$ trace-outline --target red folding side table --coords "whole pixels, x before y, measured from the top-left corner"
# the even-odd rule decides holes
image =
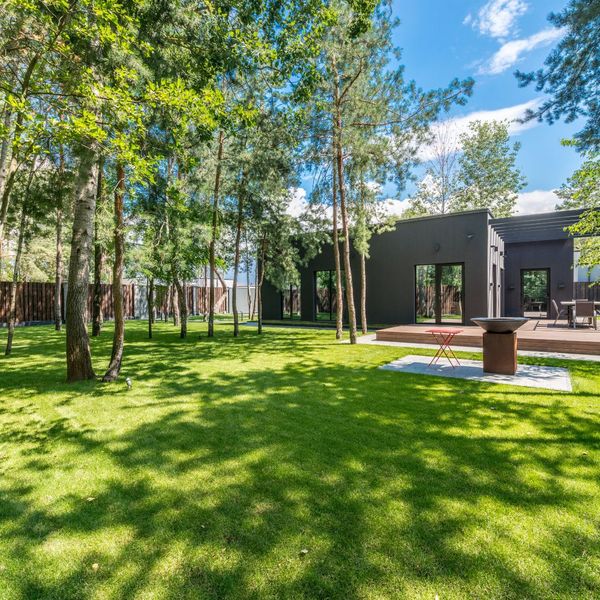
[[[458,366],[461,366],[451,347],[452,341],[457,334],[462,333],[463,329],[453,328],[433,328],[425,331],[431,333],[438,344],[439,348],[428,366],[430,366],[438,362],[441,357],[445,356],[448,360],[451,366],[455,369],[455,366],[451,360],[455,360]]]

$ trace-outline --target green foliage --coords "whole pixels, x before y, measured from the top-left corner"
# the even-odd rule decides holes
[[[557,193],[564,201],[556,206],[557,210],[572,208],[583,208],[587,209],[582,215],[578,222],[567,229],[572,236],[584,236],[588,239],[578,240],[580,253],[578,262],[579,266],[592,268],[600,264],[600,153],[590,151],[585,154],[584,163],[579,167]]]
[[[528,112],[525,119],[535,119],[544,120],[551,124],[561,118],[570,123],[581,117],[586,122],[575,138],[579,149],[600,150],[600,93],[598,83],[598,74],[600,70],[600,0],[570,0],[567,6],[559,13],[551,13],[548,19],[557,28],[564,29],[564,36],[545,61],[545,68],[529,73],[516,72],[520,87],[535,83],[537,92],[543,92],[547,96],[537,108]]]
[[[600,152],[584,152],[584,162],[561,187],[556,194],[562,199],[561,203],[557,204],[556,210],[561,210],[581,208],[588,208],[600,206]]]
[[[462,153],[458,160],[459,168],[456,179],[457,183],[457,190],[451,204],[451,211],[458,211],[487,208],[497,217],[504,217],[512,215],[519,191],[525,187],[526,181],[516,165],[516,159],[520,144],[516,141],[511,147],[507,122],[484,122],[476,121],[469,124],[469,131],[460,136]]]
[[[402,213],[402,218],[407,218],[423,216],[433,214],[444,214],[452,210],[452,205],[456,191],[456,182],[455,173],[448,178],[444,179],[438,175],[432,168],[428,168],[425,173],[424,177],[419,181],[416,194],[410,199],[408,208]]]

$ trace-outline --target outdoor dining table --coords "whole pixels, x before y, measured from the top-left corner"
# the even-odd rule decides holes
[[[569,301],[561,301],[561,305],[567,308],[568,312],[570,313],[570,322],[573,328],[576,328],[576,300],[571,300]],[[596,309],[600,309],[600,301],[594,301],[594,305]]]
[[[456,361],[457,365],[460,366],[460,364],[450,345],[456,335],[463,332],[463,329],[453,328],[432,328],[425,331],[431,333],[438,344],[439,348],[428,366],[434,365],[443,355],[447,358],[451,366],[455,368],[452,359]]]

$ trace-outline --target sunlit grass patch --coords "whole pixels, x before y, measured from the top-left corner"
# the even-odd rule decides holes
[[[268,328],[260,338],[252,327],[243,327],[240,338],[233,339],[231,323],[218,324],[216,339],[207,339],[203,322],[193,321],[186,341],[171,324],[157,324],[154,340],[147,340],[145,323],[128,322],[123,376],[116,384],[65,384],[64,335],[44,326],[18,330],[12,357],[0,361],[0,598],[286,598],[477,597],[580,598],[600,595],[599,367],[595,363],[545,362],[570,368],[576,390],[569,394],[381,371],[378,367],[415,349],[335,343],[334,332]],[[92,343],[95,365],[101,373],[110,353],[111,325]],[[131,378],[134,386],[128,391],[123,377]]]

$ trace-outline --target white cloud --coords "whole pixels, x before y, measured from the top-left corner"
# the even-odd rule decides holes
[[[529,192],[524,192],[519,194],[516,205],[516,213],[520,215],[529,214],[534,214],[554,211],[556,204],[561,200],[553,190],[536,190]]]
[[[526,38],[511,41],[503,44],[497,52],[477,70],[479,74],[498,74],[503,72],[510,68],[518,62],[522,55],[538,47],[547,46],[562,36],[565,30],[561,29],[552,28],[541,31]]]
[[[401,216],[404,211],[409,205],[408,199],[401,200],[388,198],[383,200],[384,204],[384,209],[386,216]]]
[[[438,123],[432,126],[432,133],[436,136],[436,129],[444,129],[443,134],[447,139],[446,144],[450,147],[455,147],[460,150],[459,136],[468,131],[470,122],[479,121],[487,122],[494,121],[507,121],[509,124],[508,130],[510,135],[516,135],[539,124],[535,119],[522,124],[517,120],[523,116],[528,109],[534,110],[540,103],[541,99],[535,99],[524,103],[495,110],[479,111],[473,112],[461,117],[452,118],[447,121]],[[432,160],[435,156],[435,146],[423,146],[419,151],[419,158],[424,161]]]
[[[289,192],[290,198],[290,202],[287,208],[287,213],[291,216],[297,218],[305,211],[308,205],[307,198],[306,199],[307,194],[305,189],[295,187],[297,188],[290,188]]]
[[[382,189],[382,185],[377,182],[373,181],[370,181],[365,184],[366,188],[371,191],[377,194],[381,193]]]
[[[505,38],[509,35],[514,32],[517,19],[525,13],[529,5],[522,0],[489,0],[478,12],[476,16],[469,14],[464,19],[463,24],[470,25],[484,35],[499,39]]]
[[[297,218],[305,212],[309,205],[307,198],[307,193],[305,189],[301,188],[290,188],[289,192],[290,196],[290,202],[287,209],[287,213],[291,216]],[[383,212],[386,217],[391,216],[401,216],[403,212],[408,206],[408,199],[401,200],[390,198],[380,200],[383,204]],[[329,222],[331,222],[333,213],[331,205],[324,208],[324,215]],[[368,182],[369,187],[375,191],[381,192],[381,186],[374,182]]]

